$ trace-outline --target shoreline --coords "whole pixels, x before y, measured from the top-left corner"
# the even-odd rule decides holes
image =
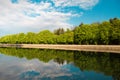
[[[64,44],[66,45],[60,44],[0,44],[0,48],[5,48],[9,47],[14,48],[31,48],[46,49],[51,49],[66,50],[71,50],[82,51],[86,51],[101,52],[107,52],[116,53],[120,53],[120,45],[72,45],[74,44],[70,45],[68,45]]]

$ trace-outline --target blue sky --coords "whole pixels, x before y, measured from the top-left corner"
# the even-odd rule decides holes
[[[46,30],[47,29],[52,31],[55,29],[62,27],[66,29],[67,28],[71,28],[80,24],[81,22],[89,24],[95,22],[101,22],[115,17],[120,18],[120,0],[0,0],[0,36],[8,34],[12,34],[22,32],[30,32],[30,31],[34,32],[38,32],[42,30]]]

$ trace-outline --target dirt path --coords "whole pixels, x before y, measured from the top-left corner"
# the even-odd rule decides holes
[[[53,44],[55,45],[51,44],[0,44],[0,47],[10,47],[25,48],[33,48],[48,49],[53,49],[66,50],[70,50],[85,51],[90,51],[103,52],[107,52],[120,53],[120,45],[63,45]]]

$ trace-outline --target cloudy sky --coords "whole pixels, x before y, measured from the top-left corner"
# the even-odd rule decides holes
[[[30,32],[30,31],[34,32],[38,32],[42,30],[46,30],[47,29],[52,31],[60,27],[67,28],[71,28],[75,26],[80,24],[81,22],[85,23],[100,22],[106,20],[110,20],[108,19],[116,17],[120,18],[120,0],[0,0],[0,36],[2,36],[8,34],[12,34],[22,32]]]

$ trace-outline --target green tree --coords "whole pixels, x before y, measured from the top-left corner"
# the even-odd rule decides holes
[[[54,30],[54,34],[58,35],[66,33],[65,32],[63,28],[59,28],[59,29]]]
[[[112,27],[111,26],[110,33],[111,33],[110,36],[110,44],[120,44],[120,20],[117,18],[113,18],[115,19],[110,19],[110,23]]]
[[[102,23],[98,26],[99,30],[99,32],[98,37],[99,35],[98,40],[98,44],[109,44],[110,30],[111,26],[109,22],[104,22]]]
[[[67,32],[63,34],[57,36],[57,43],[60,44],[73,44],[74,42],[74,34],[71,30],[70,32]]]
[[[25,36],[25,43],[31,44],[36,43],[37,43],[36,34],[32,32],[28,32]]]
[[[21,43],[25,43],[25,36],[27,36],[23,33],[20,33],[16,35],[16,44],[19,43],[20,44]]]
[[[39,43],[50,44],[51,43],[52,44],[56,43],[56,36],[48,30],[43,30],[45,31],[42,31],[37,34],[38,40]]]

